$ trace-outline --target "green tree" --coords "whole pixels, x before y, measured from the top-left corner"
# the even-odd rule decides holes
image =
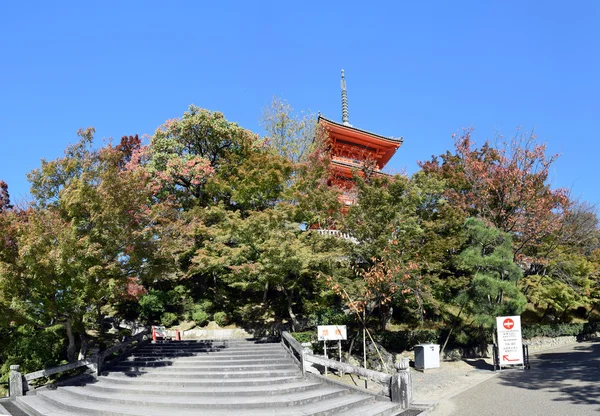
[[[261,121],[261,126],[265,129],[267,136],[267,143],[271,147],[283,157],[294,163],[306,161],[309,155],[313,152],[315,145],[315,138],[317,134],[317,116],[311,112],[296,114],[287,101],[274,96],[271,105],[263,109]]]
[[[99,324],[104,315],[103,308],[111,305],[127,293],[131,277],[143,280],[151,280],[168,267],[168,260],[161,258],[157,246],[157,225],[165,211],[157,210],[152,201],[150,178],[143,171],[123,169],[124,161],[130,154],[112,145],[93,150],[93,129],[79,131],[81,140],[66,150],[65,157],[49,162],[42,160],[42,166],[29,175],[36,204],[18,218],[15,242],[19,254],[1,266],[0,283],[12,297],[12,308],[41,327],[57,321],[65,324],[68,341],[68,359],[74,359],[76,346],[75,336],[79,334],[82,355],[87,348],[87,329]]]

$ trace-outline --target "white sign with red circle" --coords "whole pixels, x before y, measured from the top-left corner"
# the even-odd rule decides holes
[[[500,367],[511,365],[524,365],[520,316],[510,316],[506,317],[496,317],[497,329],[497,334],[499,354],[499,361]]]

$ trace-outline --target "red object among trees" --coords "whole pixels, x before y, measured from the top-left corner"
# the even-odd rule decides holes
[[[318,124],[328,133],[328,144],[331,161],[331,174],[330,185],[339,187],[342,191],[341,201],[346,208],[357,200],[352,179],[354,170],[363,171],[365,168],[377,172],[381,171],[403,142],[403,138],[396,138],[386,137],[353,127],[349,122],[346,89],[344,73],[342,69],[342,123],[335,122],[319,115]]]

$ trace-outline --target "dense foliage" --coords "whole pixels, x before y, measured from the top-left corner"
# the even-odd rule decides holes
[[[159,323],[169,326],[191,320],[201,326],[213,321],[222,326],[233,323],[260,331],[276,331],[283,327],[299,331],[319,324],[346,323],[354,335],[361,328],[379,329],[376,339],[384,345],[434,339],[466,345],[466,338],[486,341],[495,315],[522,314],[526,322],[563,324],[574,319],[588,320],[600,304],[598,218],[588,205],[570,200],[565,191],[552,189],[546,180],[553,161],[531,135],[498,145],[475,146],[470,130],[457,140],[455,149],[420,165],[423,169],[411,176],[387,176],[371,170],[368,163],[355,174],[357,202],[342,216],[337,189],[328,186],[329,168],[326,133],[305,117],[294,118],[286,102],[276,101],[262,119],[271,138],[264,139],[226,119],[222,114],[191,106],[181,117],[166,121],[145,144],[136,136],[124,136],[118,144],[97,145],[92,128],[79,131],[79,141],[67,149],[63,158],[45,162],[30,174],[32,203],[11,205],[7,184],[0,180],[0,311],[6,319],[0,321],[0,361],[4,375],[9,364],[17,361],[28,371],[86,354],[89,343],[104,343],[107,319]],[[355,240],[339,238],[318,229],[332,229],[350,234]],[[406,332],[381,332],[392,323]]]

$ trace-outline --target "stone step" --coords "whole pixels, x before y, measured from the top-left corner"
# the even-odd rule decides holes
[[[235,397],[235,401],[230,397],[170,396],[172,397],[120,393],[114,394],[98,391],[92,391],[83,387],[77,387],[65,386],[58,389],[63,395],[70,396],[70,401],[76,403],[83,401],[87,402],[92,401],[117,404],[133,407],[162,407],[174,409],[237,409],[262,408],[289,406],[298,406],[348,394],[348,391],[342,388],[332,387],[324,387],[320,389],[281,394],[274,396],[245,396]]]
[[[173,368],[165,367],[160,368],[149,368],[150,371],[136,369],[138,370],[128,369],[120,372],[128,376],[133,377],[141,375],[148,377],[159,377],[163,378],[166,376],[176,378],[180,377],[187,378],[191,377],[203,379],[204,378],[214,378],[218,376],[221,378],[237,378],[272,377],[284,377],[297,376],[302,373],[299,368],[280,370],[257,370],[240,372],[224,372],[222,373],[214,371],[200,371],[193,369],[190,371],[185,371],[185,367],[177,367]]]
[[[63,386],[56,389],[41,389],[30,395],[18,398],[16,403],[33,416],[195,416],[199,415],[214,416],[234,415],[239,416],[398,416],[401,412],[398,405],[372,395],[353,390],[343,385],[333,385],[314,378],[303,379],[300,368],[281,345],[242,340],[233,342],[168,341],[148,344],[106,369],[98,379],[79,379],[79,385]]]
[[[272,354],[283,354],[287,351],[281,348],[259,349],[250,348],[234,349],[226,348],[228,349],[215,350],[202,350],[198,349],[192,350],[186,350],[182,349],[165,351],[157,350],[140,350],[138,354],[158,355],[175,354],[181,355],[182,354],[191,354],[203,356],[230,355],[236,355],[240,356],[245,355],[257,355],[268,356]]]
[[[182,346],[186,347],[203,346],[201,347],[212,346],[268,346],[279,345],[279,342],[267,342],[245,341],[158,341],[156,342],[151,342],[144,344],[144,347],[148,347],[152,346],[159,347],[165,347],[165,348]]]
[[[360,406],[353,407],[352,409],[348,409],[344,414],[346,416],[394,416],[400,415],[404,411],[398,403],[386,402],[380,401],[372,403],[366,403]]]
[[[21,409],[29,415],[34,416],[81,416],[83,413],[74,413],[59,406],[51,401],[47,400],[42,396],[34,395],[29,395],[25,396],[17,397],[15,404]]]
[[[143,347],[146,348],[150,347],[165,348],[183,347],[185,348],[200,347],[204,348],[209,347],[230,347],[251,346],[255,347],[279,345],[281,343],[275,342],[236,342],[218,341],[208,342],[196,341],[192,342],[186,341],[170,341],[166,342],[149,342],[144,344]]]
[[[375,404],[373,397],[365,395],[349,395],[337,397],[296,407],[278,407],[258,409],[181,409],[150,407],[132,407],[119,404],[81,401],[74,403],[69,396],[64,395],[58,390],[52,395],[47,392],[42,392],[37,396],[25,396],[18,398],[19,404],[27,404],[34,416],[131,416],[188,416],[298,416],[323,416],[346,415],[348,410],[358,406],[371,405]],[[376,413],[363,413],[363,416],[381,416]],[[43,408],[42,412],[36,413],[34,409]]]
[[[201,355],[197,354],[176,355],[158,354],[132,354],[122,361],[134,361],[138,360],[149,361],[153,361],[175,359],[179,361],[185,361],[204,362],[202,361],[219,362],[248,361],[252,361],[256,362],[260,360],[291,360],[290,356],[286,354],[251,354],[247,355],[229,354],[225,355],[225,354]]]
[[[233,397],[252,396],[269,396],[281,394],[288,394],[317,389],[321,387],[320,383],[316,381],[306,381],[297,379],[290,382],[283,382],[258,385],[252,385],[247,383],[235,385],[213,384],[209,386],[188,385],[184,383],[166,385],[130,384],[124,384],[114,383],[109,380],[101,378],[98,382],[87,384],[85,388],[94,391],[100,391],[105,393],[120,394],[134,394],[156,396],[224,396],[229,398]]]
[[[130,384],[132,385],[141,384],[145,386],[153,386],[157,385],[168,386],[195,386],[199,387],[238,386],[264,386],[295,381],[302,380],[299,374],[292,376],[282,377],[232,378],[225,378],[214,376],[219,378],[205,378],[201,379],[188,376],[176,377],[169,375],[167,377],[149,376],[145,374],[135,377],[128,376],[121,373],[109,373],[109,375],[101,376],[100,380],[116,384]]]
[[[263,356],[255,358],[248,358],[247,356],[225,357],[216,356],[212,357],[195,356],[189,357],[173,357],[157,356],[151,357],[129,356],[119,362],[124,363],[129,363],[146,362],[150,363],[171,362],[174,364],[189,365],[197,364],[200,365],[208,364],[221,365],[229,365],[234,366],[242,364],[254,363],[259,364],[276,364],[289,363],[294,361],[288,356],[283,355],[281,356]]]
[[[142,368],[180,368],[185,371],[192,371],[196,370],[207,371],[242,371],[260,369],[287,369],[296,368],[296,365],[290,360],[277,360],[265,363],[251,363],[247,362],[237,363],[217,363],[208,361],[204,362],[185,361],[173,360],[163,360],[159,361],[122,361],[112,367],[121,369]]]

